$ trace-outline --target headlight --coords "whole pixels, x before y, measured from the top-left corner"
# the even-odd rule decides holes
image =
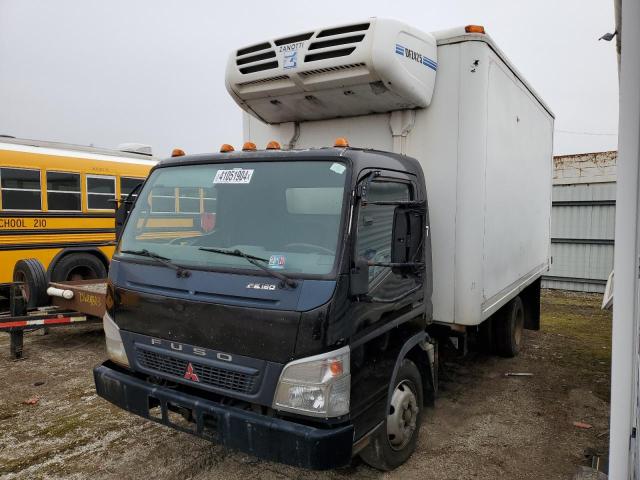
[[[288,363],[284,368],[280,376],[273,404],[273,409],[293,412],[318,417],[335,417],[348,414],[350,405],[350,351],[348,346],[331,352],[301,359]]]
[[[105,334],[107,354],[112,361],[128,368],[129,364],[121,337],[119,328],[107,312],[105,313],[103,319],[103,326]]]

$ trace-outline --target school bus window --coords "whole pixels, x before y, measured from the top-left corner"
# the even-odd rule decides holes
[[[202,188],[203,198],[203,212],[214,213],[216,212],[216,207],[217,197],[215,188]]]
[[[49,211],[81,211],[81,204],[80,174],[60,172],[55,172],[47,171],[47,202]]]
[[[2,209],[7,210],[36,211],[41,209],[41,192],[40,171],[36,170],[11,168],[0,168],[0,187],[2,202]]]
[[[127,177],[121,177],[120,182],[120,186],[121,198],[125,198],[128,195],[137,187],[144,182],[144,179]]]
[[[175,213],[176,202],[175,191],[174,187],[155,187],[151,193],[151,213]]]
[[[182,213],[200,213],[201,193],[199,188],[179,188],[179,211]]]
[[[115,206],[114,199],[115,201],[115,178],[107,176],[87,175],[86,179],[87,187],[87,201],[88,209],[93,210],[112,210]]]

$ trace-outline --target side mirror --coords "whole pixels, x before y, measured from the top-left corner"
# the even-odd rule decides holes
[[[360,257],[355,260],[355,265],[350,274],[350,295],[355,296],[364,295],[368,293],[369,289],[369,264],[367,259]]]
[[[424,226],[425,217],[424,209],[414,206],[408,206],[400,205],[395,208],[394,213],[391,250],[391,263],[403,264],[420,263],[424,260],[417,257],[423,244]],[[393,267],[394,273],[403,273],[404,267]]]

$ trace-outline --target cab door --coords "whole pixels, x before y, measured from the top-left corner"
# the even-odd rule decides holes
[[[395,209],[415,205],[418,210],[422,206],[423,225],[427,219],[415,178],[411,175],[381,171],[372,180],[364,179],[358,186],[358,192],[366,191],[357,205],[352,230],[355,234],[352,252],[352,263],[354,267],[366,263],[368,267],[368,283],[365,294],[352,296],[351,319],[352,323],[351,348],[351,372],[352,376],[351,405],[356,439],[375,428],[386,414],[388,391],[397,358],[404,344],[412,335],[424,330],[424,291],[425,246],[423,236],[419,255],[415,258],[416,268],[394,268],[385,264],[395,264],[392,255],[392,245],[397,234],[394,230],[394,213]]]

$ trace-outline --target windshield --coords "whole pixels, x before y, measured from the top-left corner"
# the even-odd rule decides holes
[[[146,250],[185,267],[260,270],[241,255],[230,255],[215,250],[237,251],[261,259],[269,269],[287,274],[326,275],[333,270],[338,245],[345,185],[346,165],[332,161],[282,161],[195,165],[161,168],[154,171],[145,185],[128,221],[120,243],[119,252],[123,257],[134,256],[131,252]]]

